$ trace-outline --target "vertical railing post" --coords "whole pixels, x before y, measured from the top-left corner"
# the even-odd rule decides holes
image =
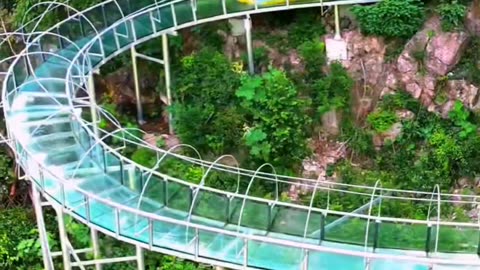
[[[199,256],[200,241],[199,236],[200,238],[199,233],[199,229],[197,228],[195,228],[195,232],[194,249],[194,254],[195,260],[197,260]]]
[[[40,195],[34,183],[32,183],[31,186],[32,190],[32,194],[33,204],[35,212],[40,241],[41,245],[44,269],[49,270],[54,270],[53,263],[50,251],[44,220],[41,203]]]
[[[270,226],[272,219],[272,207],[270,203],[268,203],[267,206],[268,207],[267,214],[267,220],[266,231],[268,232],[270,228],[271,224]]]
[[[248,245],[248,239],[246,238],[244,238],[244,252],[243,265],[244,269],[247,269],[248,265],[248,252],[249,254]]]
[[[302,266],[302,270],[308,270],[309,266],[309,250],[304,250],[304,256]]]
[[[480,234],[479,232],[478,239],[477,250],[477,254],[480,258]]]
[[[225,213],[226,217],[225,220],[226,226],[230,221],[230,212],[231,202],[230,195],[226,195],[226,200],[227,200]]]
[[[246,38],[247,48],[248,62],[249,72],[250,74],[254,74],[254,65],[252,40],[252,36],[251,32],[252,26],[251,18],[248,14],[246,18],[244,21],[245,32]]]
[[[432,227],[432,224],[430,223],[428,223],[427,232],[425,247],[425,251],[427,256],[428,257],[431,247],[430,247]]]
[[[323,240],[324,242],[325,236],[325,214],[322,212],[320,215],[320,233],[319,244],[320,246]]]
[[[379,232],[381,221],[382,220],[376,220],[374,226],[374,234],[373,253],[378,248],[379,242]]]
[[[138,71],[137,60],[137,53],[134,45],[131,48],[131,54],[133,70],[135,93],[137,109],[137,120],[140,125],[144,124],[145,122],[143,118],[143,110],[141,101],[140,88]]]
[[[167,98],[167,105],[169,108],[172,104],[171,87],[170,59],[168,44],[168,35],[163,33],[162,37],[163,59],[165,75],[165,83]],[[172,114],[169,110],[168,114],[169,134],[173,134]]]

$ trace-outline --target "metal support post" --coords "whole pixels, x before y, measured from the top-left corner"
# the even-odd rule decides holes
[[[67,241],[68,237],[66,231],[64,219],[64,215],[62,210],[59,206],[59,208],[55,209],[57,216],[59,232],[61,247],[63,260],[64,268],[66,270],[71,270],[71,264],[70,253],[68,249]]]
[[[168,39],[168,35],[163,33],[162,37],[163,57],[163,62],[165,74],[165,83],[167,98],[167,104],[169,107],[172,105],[171,86],[170,62],[169,56]],[[173,134],[172,116],[171,112],[169,112],[168,116],[169,130],[169,134]]]
[[[137,120],[139,124],[144,124],[145,122],[143,118],[143,110],[141,100],[140,89],[138,72],[137,59],[137,54],[136,50],[134,46],[132,46],[131,51],[132,62],[133,70],[135,92],[135,94],[137,106]]]
[[[92,241],[92,245],[94,258],[95,260],[100,259],[100,250],[98,238],[98,231],[92,228],[90,230]],[[95,265],[95,270],[102,270],[102,265],[98,263],[96,264]]]
[[[88,78],[88,92],[90,99],[90,110],[92,121],[93,129],[94,133],[97,138],[99,137],[99,133],[97,123],[98,123],[97,112],[97,105],[96,100],[95,85],[93,73],[91,73]]]
[[[137,262],[137,266],[138,270],[143,270],[145,269],[144,252],[143,248],[139,246],[136,246],[136,252]]]
[[[49,245],[42,211],[40,195],[34,183],[32,183],[32,194],[33,202],[39,234],[39,237],[41,245],[43,259],[44,269],[47,270],[54,270],[52,257],[51,257]]]
[[[246,32],[246,38],[247,48],[248,60],[249,72],[250,74],[254,74],[254,64],[252,42],[251,30],[252,26],[251,18],[248,14],[245,20],[244,19],[244,24]]]
[[[335,22],[335,34],[334,39],[337,40],[341,40],[340,25],[340,20],[339,9],[338,5],[336,5],[334,6]]]

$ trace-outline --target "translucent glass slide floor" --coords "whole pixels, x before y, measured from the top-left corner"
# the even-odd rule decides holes
[[[158,5],[159,9],[133,15],[123,24],[114,24],[122,17],[113,5],[103,6],[108,12],[87,12],[86,16],[92,21],[104,21],[104,25],[98,41],[87,45],[98,34],[92,30],[74,34],[73,28],[63,27],[58,32],[76,42],[72,45],[47,36],[38,40],[41,45],[53,44],[58,49],[55,55],[49,54],[44,57],[27,56],[34,66],[33,72],[27,72],[26,63],[20,60],[13,69],[14,75],[8,79],[6,84],[8,92],[7,121],[10,134],[17,142],[16,146],[21,164],[28,172],[29,177],[53,200],[79,219],[119,238],[149,244],[152,248],[156,247],[227,263],[240,268],[246,263],[248,267],[268,269],[363,269],[367,263],[363,257],[328,252],[308,251],[308,257],[300,246],[285,246],[253,240],[247,241],[239,237],[210,231],[196,229],[186,225],[150,219],[133,213],[136,208],[143,212],[173,219],[248,235],[266,236],[275,239],[315,245],[319,244],[319,237],[303,237],[291,230],[304,230],[304,221],[291,218],[296,212],[280,207],[274,208],[280,220],[270,228],[271,224],[263,225],[268,204],[248,202],[242,214],[241,199],[234,200],[232,205],[214,194],[204,191],[196,202],[198,206],[189,220],[191,188],[180,183],[167,182],[155,175],[142,198],[140,192],[144,185],[146,172],[137,166],[122,159],[97,142],[81,121],[81,107],[66,89],[67,70],[73,59],[75,76],[86,75],[93,69],[104,63],[105,59],[142,38],[148,38],[192,21],[223,14],[222,1],[197,1],[196,13],[192,13],[190,1],[178,1],[170,5]],[[377,258],[369,263],[370,269],[429,269],[429,264]],[[365,251],[363,243],[338,243],[331,241],[322,241],[321,246],[348,251]],[[145,6],[154,5],[154,1],[126,1],[123,17]],[[377,249],[377,253],[425,257],[424,252],[385,249]],[[228,0],[226,10],[230,12],[239,12],[253,9],[252,5],[244,5]],[[318,215],[312,218],[311,234],[319,227]],[[435,269],[459,269],[455,266],[435,265]],[[89,46],[87,55],[78,56],[82,47]],[[358,227],[359,234],[365,234],[365,222]],[[334,229],[340,234],[347,223]],[[103,201],[87,196],[85,192],[98,196]],[[244,218],[241,228],[237,226],[241,214]],[[71,79],[76,83],[85,84],[85,80]],[[116,20],[109,20],[103,15],[107,14]],[[459,258],[464,255],[444,255]],[[68,23],[75,24],[83,20],[76,20]],[[123,205],[121,210],[114,205]],[[228,209],[225,215],[222,209]]]

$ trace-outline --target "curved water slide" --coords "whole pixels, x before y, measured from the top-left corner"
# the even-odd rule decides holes
[[[191,157],[149,146],[125,129],[110,133],[98,127],[98,119],[103,118],[119,125],[107,112],[96,106],[92,91],[93,73],[109,60],[134,46],[173,31],[203,23],[251,14],[292,9],[374,2],[374,0],[322,1],[251,1],[242,3],[231,0],[109,0],[82,11],[76,10],[65,4],[46,2],[40,5],[48,12],[60,8],[67,17],[42,31],[42,17],[26,24],[19,33],[27,46],[21,53],[4,61],[10,64],[3,86],[3,105],[10,145],[16,152],[17,161],[36,188],[58,208],[89,226],[110,236],[139,247],[196,261],[238,269],[474,269],[480,268],[479,249],[479,221],[463,222],[441,221],[441,207],[453,203],[477,204],[476,196],[444,194],[434,187],[432,193],[383,188],[379,182],[371,186],[355,186],[338,183],[320,183],[311,179],[303,179],[267,173],[271,166],[262,166],[256,172],[214,162],[203,161],[199,156]],[[204,180],[212,169],[248,179],[246,192],[220,190],[201,183],[197,184],[159,172],[160,163],[168,157],[204,167]],[[315,193],[309,205],[304,205],[280,201],[278,193],[278,184],[300,183],[325,197],[332,191],[361,197],[366,204],[352,212],[312,207]],[[406,219],[381,215],[381,203],[388,200],[393,203],[414,200],[429,207],[429,218],[425,220]],[[105,143],[112,138],[150,149],[158,154],[158,163],[152,168],[143,167],[123,156],[119,148],[114,148]],[[276,186],[273,199],[258,198],[248,193],[255,181],[270,181]]]

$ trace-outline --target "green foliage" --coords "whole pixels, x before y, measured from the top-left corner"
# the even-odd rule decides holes
[[[464,5],[459,3],[455,0],[451,0],[453,1],[440,4],[436,9],[440,16],[441,20],[442,30],[447,32],[456,30],[462,27],[467,11],[467,7]]]
[[[449,112],[449,117],[453,122],[456,126],[460,127],[461,129],[458,134],[460,138],[464,139],[475,134],[476,136],[477,126],[471,123],[468,119],[470,115],[470,113],[463,105],[460,101],[456,101],[454,105],[453,110]]]
[[[141,147],[143,148],[138,148],[132,155],[131,159],[135,162],[143,166],[150,168],[154,166],[156,162],[156,157],[157,159],[156,153],[152,150],[145,148]]]
[[[41,247],[38,238],[38,233],[33,215],[29,209],[17,208],[10,209],[0,209],[0,268],[7,270],[18,270],[41,269],[43,268],[41,253]],[[48,234],[49,243],[51,248],[58,248],[58,244],[55,238],[50,234]]]
[[[305,64],[305,80],[313,80],[321,78],[323,75],[322,68],[326,61],[325,52],[325,44],[321,42],[313,40],[315,41],[307,41],[301,44],[298,49],[301,57]]]
[[[14,170],[14,163],[12,159],[8,156],[4,149],[0,149],[0,202],[3,202],[10,194],[9,195],[10,188],[17,180]]]
[[[382,110],[378,110],[369,114],[367,118],[367,122],[371,125],[374,130],[379,133],[383,133],[389,130],[392,126],[392,125],[398,121],[396,114],[390,111]]]
[[[193,145],[203,152],[213,151],[214,154],[219,155],[237,148],[242,132],[243,118],[234,105],[236,101],[235,92],[240,84],[240,75],[234,71],[230,62],[221,54],[208,49],[204,49],[198,53],[182,59],[182,66],[175,87],[176,99],[177,103],[170,107],[175,119],[174,123],[175,129],[182,142]]]
[[[22,26],[22,22],[28,22],[33,19],[42,14],[45,10],[48,5],[43,5],[38,7],[31,10],[28,13],[26,12],[39,1],[33,0],[19,0],[16,4],[14,15],[14,22],[16,27]],[[47,12],[40,25],[41,29],[45,29],[52,26],[57,22],[67,17],[67,11],[63,7]],[[78,10],[83,10],[96,4],[102,2],[101,0],[72,0],[68,1],[64,0],[59,1],[60,2],[68,2],[69,6]]]
[[[242,83],[236,94],[241,100],[241,105],[247,115],[248,122],[252,129],[246,136],[246,143],[249,148],[251,155],[260,162],[268,162],[288,168],[291,168],[298,164],[308,153],[306,142],[305,126],[309,124],[309,119],[304,115],[308,104],[304,101],[299,99],[297,90],[292,81],[287,78],[286,74],[278,70],[272,69],[269,72],[261,76],[243,76]]]
[[[313,40],[319,40],[319,38],[327,32],[324,26],[321,22],[321,18],[318,13],[319,12],[305,10],[297,13],[296,19],[293,23],[289,25],[287,29],[288,33],[288,43],[291,48],[297,48],[305,42]]]
[[[314,101],[313,104],[317,106],[317,111],[320,115],[331,110],[344,110],[349,108],[351,91],[354,83],[342,65],[338,63],[332,63],[330,66],[330,72],[326,77],[315,82],[313,97]]]
[[[417,31],[422,25],[425,19],[425,12],[422,1],[416,0],[385,0],[371,6],[356,6],[352,8],[352,11],[356,17],[363,33],[370,35],[376,35],[388,38],[409,38],[417,32]]]

